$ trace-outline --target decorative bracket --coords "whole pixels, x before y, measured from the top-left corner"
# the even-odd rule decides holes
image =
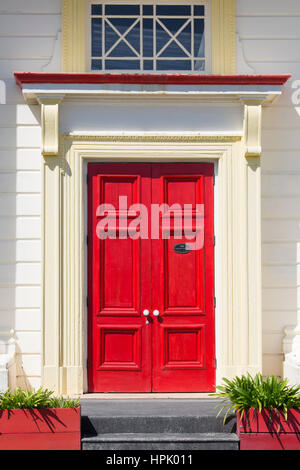
[[[37,99],[41,106],[42,138],[41,153],[42,151],[43,156],[57,156],[59,151],[59,105],[65,95],[57,95],[55,96],[37,96]]]
[[[261,143],[261,136],[262,114],[262,104],[266,99],[266,97],[260,97],[242,97],[241,100],[244,105],[244,115],[245,137],[245,145],[246,149],[245,154],[246,157],[260,157],[262,152]]]

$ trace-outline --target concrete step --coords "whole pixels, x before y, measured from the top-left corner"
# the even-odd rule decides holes
[[[101,417],[97,416],[82,416],[82,434],[91,436],[99,434],[128,433],[219,433],[233,433],[236,429],[236,423],[235,416],[230,415],[226,420],[226,424],[223,424],[223,417],[205,416],[192,417],[186,416],[105,416]]]
[[[163,433],[117,433],[113,434],[99,434],[96,436],[82,438],[82,449],[85,450],[178,450],[239,450],[239,441],[238,436],[234,433]]]
[[[235,415],[229,415],[223,425],[223,413],[218,419],[216,405],[221,402],[215,400],[142,400],[138,401],[128,400],[81,400],[82,414],[82,449],[117,450],[231,450],[239,450],[239,440],[236,434],[236,422]]]

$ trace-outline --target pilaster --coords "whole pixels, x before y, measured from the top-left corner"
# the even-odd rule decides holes
[[[86,0],[62,0],[62,72],[85,72],[86,64],[85,65],[86,55]]]
[[[234,74],[236,67],[236,48],[235,25],[235,0],[211,0],[211,13],[212,35],[211,41],[212,43],[212,73],[217,74]]]

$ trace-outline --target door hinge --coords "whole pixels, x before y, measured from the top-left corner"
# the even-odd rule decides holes
[[[87,234],[86,239],[86,243],[88,246],[89,242],[89,237]]]
[[[217,358],[215,358],[215,369],[217,369]]]
[[[213,185],[215,185],[215,174],[213,174]]]
[[[89,361],[87,357],[86,364],[87,370],[89,366]]]
[[[215,247],[216,243],[216,237],[214,234],[213,239],[213,244]]]
[[[216,308],[216,297],[214,297],[214,308]]]
[[[89,304],[89,300],[87,296],[86,298],[86,305],[88,308]]]

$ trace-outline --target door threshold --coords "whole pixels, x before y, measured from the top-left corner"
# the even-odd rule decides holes
[[[210,393],[85,393],[80,396],[80,399],[100,399],[109,400],[128,399],[128,400],[132,399],[136,400],[137,399],[198,399],[215,399],[215,397],[210,396]]]

